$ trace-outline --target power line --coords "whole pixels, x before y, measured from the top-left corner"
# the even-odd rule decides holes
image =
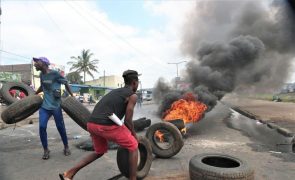
[[[97,18],[94,17],[96,16],[91,15],[89,11],[87,11],[91,16],[89,17],[93,17],[96,21],[97,19],[97,22],[104,26],[106,28],[114,34],[115,34],[116,38],[117,37],[124,42],[133,49],[139,53],[141,53],[143,55],[147,55],[145,54],[140,50],[134,46],[128,41],[124,38],[115,32],[109,27],[99,19]]]
[[[13,55],[19,57],[26,59],[30,59],[31,61],[31,58],[23,56],[24,55],[20,55],[15,53],[10,52],[0,49],[0,51],[5,53]]]
[[[105,38],[109,41],[107,42],[112,41],[113,45],[114,44],[121,49],[122,49],[122,47],[110,39],[107,38],[108,35],[104,32],[102,31],[98,28],[92,23],[82,14],[73,6],[68,2],[65,0],[63,1],[72,9],[82,18],[97,31],[100,33],[105,35]]]
[[[100,20],[96,18],[95,17],[95,16],[88,11],[85,11],[90,14],[90,18],[91,17],[97,21],[110,31],[118,38],[130,47],[137,53],[141,55],[146,58],[151,57],[148,59],[150,59],[159,64],[164,65],[161,60],[155,59],[149,55],[143,52],[134,46],[128,41],[124,38],[115,32],[113,30]],[[72,8],[81,16],[87,20],[90,24],[96,28],[96,26],[95,26],[84,17],[86,16],[81,15],[81,13],[77,10],[65,0],[64,1]],[[98,31],[102,32],[101,30]]]
[[[42,4],[41,0],[40,2],[39,0],[39,4],[44,11],[47,16],[56,27],[61,33],[62,35],[66,40],[70,44],[74,47],[74,43],[66,36],[64,32],[60,27],[54,20],[51,16],[50,14]]]

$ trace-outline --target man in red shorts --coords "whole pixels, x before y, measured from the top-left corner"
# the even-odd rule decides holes
[[[129,160],[130,172],[129,172],[131,180],[136,180],[137,163],[138,155],[138,143],[132,120],[133,112],[137,99],[136,91],[138,87],[138,78],[139,74],[133,70],[128,70],[123,73],[123,76],[125,85],[124,87],[113,90],[106,95],[98,102],[93,111],[91,117],[88,121],[87,128],[92,138],[94,148],[95,152],[88,155],[72,168],[60,175],[59,173],[60,179],[64,180],[73,179],[74,175],[81,169],[95,160],[101,157],[108,150],[107,141],[109,140],[115,142],[120,145],[120,146],[129,150]],[[121,126],[118,125],[109,118],[113,113],[121,120],[125,115],[125,120],[123,125]]]

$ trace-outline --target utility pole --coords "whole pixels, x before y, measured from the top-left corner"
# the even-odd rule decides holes
[[[177,74],[176,78],[180,77],[178,75],[178,65],[182,63],[186,62],[188,61],[179,61],[181,62],[169,63],[167,64],[175,64],[177,69]]]
[[[105,69],[104,71],[104,88],[105,86]]]
[[[0,49],[2,50],[2,45],[1,32],[2,34],[1,30],[2,22],[1,21],[2,11],[2,7],[1,0],[0,1]],[[2,52],[1,50],[0,53],[0,65],[2,65]]]

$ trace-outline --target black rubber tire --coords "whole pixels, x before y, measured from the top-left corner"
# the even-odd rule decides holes
[[[0,92],[2,96],[2,97],[6,102],[8,105],[13,103],[19,100],[19,99],[12,97],[10,93],[9,92],[10,89],[14,89],[19,90],[24,92],[26,96],[31,96],[35,94],[32,88],[25,84],[20,82],[8,82],[3,84],[1,89]]]
[[[108,149],[111,150],[118,149],[119,147],[120,146],[116,143],[112,141],[108,141]]]
[[[138,136],[139,141],[139,145],[138,145],[140,161],[139,161],[137,173],[137,179],[142,179],[147,176],[148,172],[149,173],[152,162],[152,149],[150,143],[148,139],[142,136]],[[128,178],[129,176],[129,152],[128,150],[121,147],[119,147],[117,151],[117,164],[120,171],[124,176]]]
[[[91,115],[90,111],[82,104],[78,101],[75,98],[75,97],[70,96],[66,98],[62,98],[61,105],[62,109],[77,123],[80,127],[87,131],[87,122],[89,119]]]
[[[160,158],[169,158],[177,154],[182,148],[184,144],[183,138],[180,132],[177,128],[176,126],[171,123],[167,122],[160,122],[152,125],[147,129],[146,136],[149,140],[151,142],[152,150],[155,155]],[[174,140],[173,144],[167,149],[163,149],[157,145],[157,144],[154,139],[154,135],[157,130],[162,130],[160,129],[168,131],[172,136]]]
[[[177,119],[173,120],[169,120],[165,122],[168,122],[174,125],[180,130],[183,130],[181,129],[185,128],[185,124],[183,120],[181,119]]]
[[[32,96],[29,96],[20,100],[17,101],[10,105],[2,112],[1,117],[4,122],[8,124],[11,124],[16,123],[24,119],[25,119],[34,113],[41,107],[43,100],[40,96],[36,95]]]
[[[254,170],[250,168],[246,162],[236,157],[231,156],[223,154],[216,153],[213,154],[200,154],[195,156],[190,160],[189,165],[189,169],[190,179],[193,180],[201,179],[204,180],[218,180],[222,179],[239,180],[253,180],[254,178]]]
[[[77,144],[76,145],[77,148],[82,149],[88,151],[94,151],[94,149],[92,139],[88,139],[86,140],[81,142]],[[111,150],[118,149],[119,145],[111,141],[108,141],[108,149]]]
[[[151,124],[151,120],[149,119],[141,119],[143,118],[136,120],[133,121],[134,128],[136,132],[143,131],[145,128],[150,126]]]

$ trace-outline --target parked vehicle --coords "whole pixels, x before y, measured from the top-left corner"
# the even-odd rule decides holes
[[[79,96],[79,102],[83,103],[84,101],[84,96]]]
[[[146,101],[151,101],[152,99],[152,91],[142,91],[142,99]]]

